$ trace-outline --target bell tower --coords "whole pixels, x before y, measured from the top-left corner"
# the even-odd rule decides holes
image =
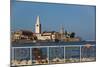
[[[40,18],[41,17],[37,16],[35,27],[35,33],[41,33],[41,29]]]

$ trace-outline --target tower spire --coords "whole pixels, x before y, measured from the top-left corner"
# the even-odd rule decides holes
[[[38,15],[36,19],[35,29],[35,33],[41,33],[41,29],[40,18]]]
[[[40,16],[38,16],[37,15],[36,24],[40,24]]]

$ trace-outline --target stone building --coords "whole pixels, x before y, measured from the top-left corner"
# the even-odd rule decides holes
[[[32,40],[33,38],[33,32],[25,30],[20,30],[15,32],[14,31],[13,38],[15,40],[22,40],[20,39],[24,40],[22,39],[28,40]]]

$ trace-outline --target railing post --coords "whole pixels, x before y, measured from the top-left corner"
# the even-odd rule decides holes
[[[30,48],[30,59],[32,62],[32,48]]]
[[[12,67],[12,60],[14,60],[14,48],[12,46],[11,51],[11,60],[10,63]]]
[[[65,62],[65,58],[66,60],[65,55],[65,45],[64,48],[64,64]]]
[[[48,65],[50,63],[49,60],[49,47],[47,47],[47,55]]]
[[[81,61],[81,45],[80,47],[80,63]]]
[[[14,59],[14,48],[11,49],[12,55],[11,56],[13,61]]]

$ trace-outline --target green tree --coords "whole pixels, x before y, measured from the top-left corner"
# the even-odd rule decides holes
[[[38,40],[37,36],[34,36],[34,40]]]
[[[75,32],[72,32],[70,36],[72,38],[76,37],[75,36]]]

